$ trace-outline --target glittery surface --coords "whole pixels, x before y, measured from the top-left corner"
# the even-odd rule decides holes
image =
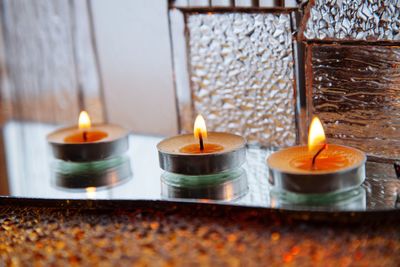
[[[286,146],[293,145],[296,139],[295,120],[295,100],[293,70],[292,40],[289,14],[247,13],[199,14],[187,14],[190,77],[194,114],[201,112],[207,121],[207,125],[211,130],[232,132],[245,136],[249,144],[261,144],[267,146]],[[182,125],[188,131],[192,131],[192,125]]]
[[[72,265],[93,266],[241,266],[397,266],[400,261],[400,228],[397,223],[363,221],[359,223],[336,222],[332,215],[329,223],[304,221],[276,212],[208,205],[154,204],[137,208],[108,210],[45,208],[6,206],[0,206],[0,265],[13,266],[24,266],[28,265],[43,266],[55,265],[62,266]]]
[[[400,47],[392,46],[312,45],[308,51],[310,55],[308,64],[312,66],[308,79],[308,88],[313,96],[309,103],[312,113],[318,115],[324,124],[327,136],[332,143],[350,145],[358,148],[373,156],[396,159],[400,159],[400,69],[398,65],[400,58]]]
[[[328,39],[351,40],[369,40],[382,41],[386,40],[395,41],[400,41],[400,1],[396,0],[381,0],[377,1],[363,0],[315,0],[310,12],[306,25],[304,36],[308,39]]]

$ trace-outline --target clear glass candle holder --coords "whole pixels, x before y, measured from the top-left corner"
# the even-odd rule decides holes
[[[162,196],[169,198],[205,199],[227,201],[236,199],[246,194],[248,190],[248,186],[246,173],[243,168],[239,167],[231,170],[224,171],[219,173],[206,175],[185,175],[167,172],[164,172],[161,177],[162,191]]]
[[[326,208],[327,207],[334,209],[341,208],[339,209],[356,210],[362,210],[366,209],[366,193],[363,187],[359,186],[359,187],[351,189],[346,191],[329,193],[321,194],[305,194],[295,193],[287,191],[274,189],[270,191],[271,202],[273,203],[272,206],[284,208],[290,207],[291,208],[302,208],[316,207],[314,208],[322,207]]]
[[[53,171],[54,183],[57,187],[61,187],[67,189],[83,189],[89,187],[107,187],[116,185],[128,180],[132,175],[129,156],[123,155],[99,161],[85,162],[73,162],[58,160],[53,163]]]

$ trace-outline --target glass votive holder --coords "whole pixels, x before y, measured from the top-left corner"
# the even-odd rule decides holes
[[[335,210],[335,209],[346,210],[366,210],[366,193],[363,187],[360,186],[346,191],[318,194],[302,194],[281,190],[270,190],[271,206],[274,207],[296,209],[310,209],[310,207],[317,210],[319,208]]]
[[[84,189],[89,187],[93,187],[97,188],[102,187],[111,187],[129,180],[132,175],[130,160],[127,155],[122,155],[103,160],[87,162],[73,162],[60,160],[56,160],[53,164],[53,181],[56,187],[60,187],[66,189]]]
[[[185,175],[168,172],[164,172],[161,177],[161,186],[162,196],[168,198],[175,198],[198,199],[207,200],[230,201],[239,198],[247,193],[248,189],[247,177],[244,169],[238,166],[237,168],[213,174],[203,175]]]

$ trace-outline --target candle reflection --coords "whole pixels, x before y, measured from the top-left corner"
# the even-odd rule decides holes
[[[86,190],[86,195],[87,199],[95,199],[96,197],[96,187],[87,187]]]
[[[56,186],[66,190],[83,191],[87,193],[88,198],[99,188],[113,187],[114,186],[128,181],[132,176],[130,160],[128,156],[120,156],[102,161],[82,163],[58,161],[53,166],[54,183]]]
[[[367,206],[366,191],[363,187],[359,187],[352,190],[344,192],[327,194],[323,195],[314,195],[313,197],[309,197],[305,195],[287,192],[288,191],[270,190],[270,203],[271,207],[275,208],[306,209],[312,209],[317,210],[326,208],[342,210],[365,210]]]

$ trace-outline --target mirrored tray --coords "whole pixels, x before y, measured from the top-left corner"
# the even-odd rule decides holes
[[[351,211],[357,212],[394,210],[400,208],[400,180],[396,178],[395,169],[393,163],[383,163],[367,162],[367,178],[363,185],[349,192],[331,195],[317,196],[310,199],[303,196],[289,194],[276,191],[268,184],[269,175],[265,160],[272,151],[255,148],[247,148],[247,161],[243,168],[243,173],[238,180],[225,184],[219,192],[218,200],[210,200],[207,194],[188,194],[176,193],[176,188],[171,188],[162,181],[163,172],[159,167],[156,145],[162,138],[153,136],[135,135],[130,135],[130,149],[125,155],[89,168],[83,168],[61,163],[53,158],[50,148],[46,140],[46,135],[58,127],[50,125],[26,122],[9,122],[2,128],[2,145],[3,150],[1,156],[2,172],[0,180],[1,197],[54,199],[145,200],[154,200],[219,204],[251,207],[293,210],[322,211],[326,212]],[[240,189],[238,194],[233,194],[235,187]],[[71,170],[76,174],[71,176]]]

